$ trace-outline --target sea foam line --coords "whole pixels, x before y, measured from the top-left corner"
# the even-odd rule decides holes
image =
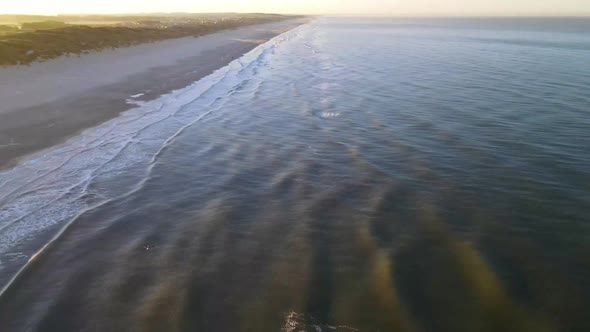
[[[52,225],[65,222],[64,227],[46,244],[30,258],[13,278],[0,292],[0,297],[36,257],[49,247],[83,214],[98,208],[110,202],[126,198],[142,189],[151,177],[151,173],[159,158],[172,143],[188,128],[194,125],[217,109],[212,106],[223,97],[230,95],[242,84],[252,79],[256,72],[280,44],[293,38],[303,26],[300,26],[256,47],[251,51],[210,75],[185,88],[174,91],[157,99],[123,113],[118,117],[94,128],[88,129],[78,136],[35,157],[16,166],[10,170],[0,173],[1,189],[12,189],[2,199],[0,207],[0,220],[10,216],[9,221],[0,226],[0,235],[19,235],[15,241],[13,236],[8,236],[8,241],[0,241],[0,259],[4,258],[18,241]],[[179,123],[186,123],[178,128],[169,137],[160,137],[159,147],[148,145],[154,150],[149,159],[144,161],[146,168],[140,181],[130,190],[86,207],[56,220],[43,215],[45,223],[41,222],[32,229],[30,223],[36,223],[33,217],[36,213],[54,204],[62,204],[67,212],[67,206],[75,207],[82,197],[89,195],[88,189],[93,179],[116,159],[121,157],[122,152],[132,143],[144,143],[138,137],[151,127],[171,119],[178,120],[189,120],[191,116],[190,122],[180,121],[168,125],[173,127]],[[39,188],[62,188],[61,179],[64,174],[70,176],[81,176],[79,180],[67,187],[56,192],[59,196],[46,202],[27,203]],[[93,168],[89,169],[95,158],[85,158],[84,153],[91,153],[111,144],[115,146],[110,156]],[[83,184],[82,192],[72,199],[57,203]],[[27,224],[11,234],[7,234],[18,222]],[[188,109],[187,114],[178,115]],[[104,155],[104,150],[98,153]]]

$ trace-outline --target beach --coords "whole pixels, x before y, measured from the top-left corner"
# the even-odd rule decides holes
[[[288,31],[289,22],[236,30],[188,41],[173,41],[97,54],[102,65],[83,75],[85,57],[64,59],[38,68],[61,68],[24,84],[26,68],[11,87],[40,84],[21,98],[6,99],[21,111],[7,111],[0,121],[4,127],[10,114],[20,114],[21,127],[14,125],[13,134],[31,138],[40,146],[66,140],[23,158],[16,166],[0,171],[0,330],[5,331],[180,331],[298,331],[583,332],[590,331],[587,309],[590,304],[590,191],[590,130],[590,61],[590,19],[558,18],[374,18],[320,17]],[[56,80],[72,66],[82,77],[66,84]],[[73,92],[61,96],[60,84]]]
[[[137,101],[151,100],[171,91],[182,88],[224,66],[269,39],[301,24],[301,19],[290,20],[242,27],[198,37],[187,37],[85,54],[66,56],[25,66],[0,67],[0,164],[0,168],[12,167],[22,157],[59,143],[87,128],[92,127],[116,116],[120,113],[134,107],[130,100]]]

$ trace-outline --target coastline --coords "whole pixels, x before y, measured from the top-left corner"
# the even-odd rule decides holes
[[[14,166],[24,157],[60,143],[88,128],[93,127],[113,118],[119,114],[134,107],[130,100],[138,102],[152,100],[162,95],[184,87],[206,76],[274,37],[307,22],[301,19],[295,19],[242,27],[198,37],[187,37],[98,52],[74,57],[63,57],[30,65],[0,68],[0,98],[3,102],[0,106],[0,171]]]

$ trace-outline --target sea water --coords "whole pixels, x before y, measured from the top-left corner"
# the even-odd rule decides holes
[[[0,285],[9,285],[0,299],[0,321],[11,330],[102,331],[194,331],[589,331],[590,323],[586,313],[590,297],[590,20],[581,18],[483,18],[477,19],[321,18],[279,36],[195,84],[144,104],[0,174]]]

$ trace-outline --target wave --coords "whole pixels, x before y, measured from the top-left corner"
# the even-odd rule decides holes
[[[36,235],[67,225],[82,213],[138,191],[149,180],[152,169],[167,148],[188,128],[196,125],[219,109],[226,97],[232,94],[255,76],[259,68],[263,67],[279,46],[295,37],[304,25],[276,37],[261,45],[217,71],[185,88],[174,91],[155,100],[139,104],[134,108],[103,124],[90,129],[64,143],[37,154],[13,168],[0,174],[0,285],[8,281],[8,270],[17,270],[45,244],[35,241]]]
[[[491,38],[468,38],[469,41],[482,42],[482,43],[491,44],[489,43],[498,44],[513,45],[517,46],[534,47],[552,49],[556,49],[579,50],[586,51],[590,50],[590,42],[586,41],[560,41],[544,40],[522,39]]]

